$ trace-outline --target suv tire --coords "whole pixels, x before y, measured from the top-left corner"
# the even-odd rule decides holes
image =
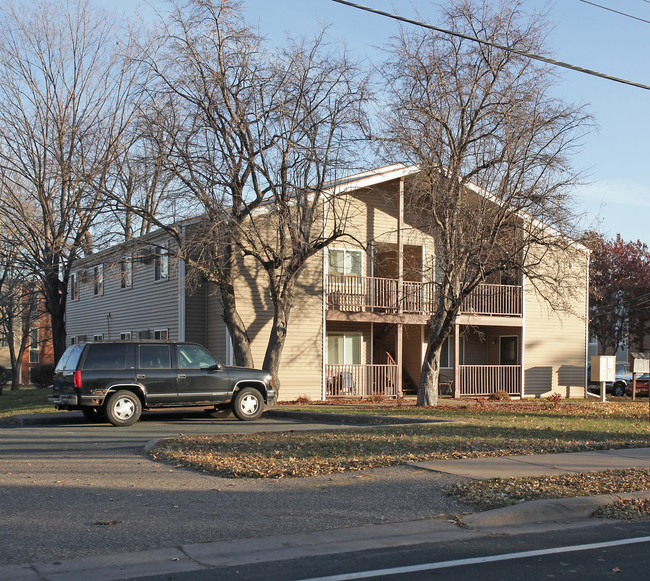
[[[245,387],[238,391],[235,396],[232,407],[233,412],[238,419],[244,421],[250,421],[258,419],[262,414],[264,410],[264,399],[262,395],[257,389],[250,387]]]
[[[141,415],[142,407],[140,400],[136,395],[129,391],[123,390],[113,393],[110,397],[106,405],[106,416],[109,422],[115,426],[128,426],[137,422]]]
[[[625,385],[622,383],[618,382],[613,385],[612,391],[612,395],[615,396],[620,397],[625,395]]]

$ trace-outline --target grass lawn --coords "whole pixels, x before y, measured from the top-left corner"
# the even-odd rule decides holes
[[[348,429],[339,431],[271,433],[244,435],[214,435],[184,436],[162,442],[150,452],[154,458],[231,478],[269,478],[300,477],[394,465],[427,460],[580,451],[614,448],[650,446],[650,424],[648,420],[648,403],[624,401],[620,403],[570,402],[553,404],[543,401],[513,401],[428,408],[402,407],[398,409],[381,406],[319,406],[319,411],[411,416],[454,421],[430,424]]]
[[[150,453],[153,458],[230,478],[270,478],[301,477],[352,470],[359,470],[426,460],[563,452],[650,446],[650,425],[647,402],[622,401],[605,403],[579,401],[562,403],[543,401],[492,402],[431,408],[372,406],[318,406],[318,411],[337,413],[360,413],[428,418],[453,421],[424,425],[407,425],[392,427],[355,428],[332,432],[311,432],[267,433],[247,435],[184,436],[160,442]],[[632,469],[593,473],[472,482],[449,488],[446,492],[481,510],[542,498],[555,498],[650,490],[650,470]],[[594,517],[636,520],[650,518],[650,501],[641,499],[615,503],[599,510]]]
[[[46,400],[51,391],[50,389],[31,386],[22,387],[17,391],[11,391],[9,387],[5,388],[0,398],[0,419],[5,421],[15,415],[20,414],[49,413],[55,411],[53,406]]]

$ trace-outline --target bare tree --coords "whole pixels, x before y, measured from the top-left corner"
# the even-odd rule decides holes
[[[353,141],[358,139],[365,120],[363,107],[368,97],[365,77],[344,56],[327,49],[322,35],[310,43],[293,43],[283,50],[266,46],[259,35],[244,22],[238,2],[198,0],[177,7],[169,19],[160,50],[149,61],[159,81],[153,100],[174,108],[156,118],[163,123],[171,149],[167,161],[180,185],[176,200],[186,214],[190,208],[201,213],[202,219],[192,224],[190,237],[175,226],[156,221],[174,237],[182,257],[202,278],[217,285],[237,364],[251,365],[250,343],[245,326],[237,310],[234,280],[241,254],[256,259],[266,274],[274,309],[272,329],[263,367],[277,374],[291,307],[292,288],[305,261],[344,233],[343,221],[346,214],[339,204],[328,204],[323,195],[329,182],[348,166]],[[322,226],[327,213],[327,230]]]
[[[428,31],[405,29],[391,47],[385,74],[390,89],[389,108],[385,130],[390,149],[422,168],[407,194],[410,222],[435,239],[435,305],[418,394],[419,405],[436,405],[440,352],[466,297],[489,277],[501,274],[517,278],[525,274],[559,309],[558,296],[550,298],[559,278],[569,274],[559,256],[571,251],[571,241],[559,233],[570,226],[570,200],[567,194],[576,176],[571,173],[567,158],[590,122],[580,107],[565,104],[550,94],[554,78],[549,70],[520,55],[474,41]],[[525,16],[521,2],[494,2],[467,0],[453,0],[445,10],[446,27],[465,35],[530,52],[543,53],[547,25],[542,15]]]
[[[32,5],[4,3],[0,12],[0,175],[2,181],[2,201],[0,208],[5,224],[11,224],[12,236],[21,240],[23,263],[40,282],[47,310],[51,318],[55,358],[65,350],[65,314],[68,279],[72,262],[82,253],[92,249],[92,228],[105,200],[102,195],[110,166],[120,149],[134,110],[129,102],[138,73],[135,60],[124,58],[131,48],[130,32],[118,32],[118,21],[106,13],[91,9],[87,1],[42,0]]]
[[[17,255],[20,251],[20,244],[14,240],[3,240],[0,249],[0,334],[8,347],[12,373],[11,391],[19,389],[23,355],[30,344],[30,332],[37,323],[40,313],[38,308],[41,300],[41,296],[37,286],[17,265],[19,261]]]

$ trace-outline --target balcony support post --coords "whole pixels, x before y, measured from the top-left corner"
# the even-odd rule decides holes
[[[453,359],[454,389],[454,398],[458,400],[461,396],[460,373],[460,335],[459,331],[460,327],[459,323],[454,323],[454,354]]]
[[[403,314],[403,303],[404,299],[403,286],[404,269],[403,254],[404,205],[404,198],[405,182],[404,177],[400,178],[398,201],[397,245],[398,271],[397,298],[397,306],[399,315]],[[396,381],[397,393],[400,398],[403,396],[403,387],[402,383],[403,373],[403,323],[397,324],[396,352],[398,369]]]

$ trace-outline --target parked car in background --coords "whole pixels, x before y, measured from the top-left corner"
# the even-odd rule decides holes
[[[650,374],[646,373],[641,375],[637,376],[636,385],[636,396],[648,396],[649,391],[650,379]],[[631,379],[626,387],[625,392],[627,396],[632,396],[633,388],[633,383]]]
[[[115,426],[127,426],[137,422],[143,409],[181,407],[204,407],[207,413],[216,417],[222,411],[231,410],[239,420],[254,420],[260,417],[266,404],[273,404],[277,396],[269,373],[261,370],[224,366],[205,349],[198,344],[160,341],[117,341],[113,342],[77,343],[67,348],[56,367],[52,394],[48,399],[57,409],[80,410],[88,420],[105,418]]]

